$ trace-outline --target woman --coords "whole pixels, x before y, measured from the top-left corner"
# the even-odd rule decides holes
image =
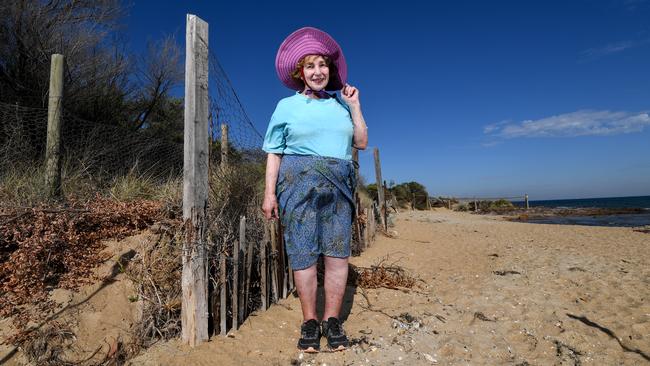
[[[294,279],[301,303],[303,318],[298,348],[307,352],[319,352],[321,334],[326,336],[329,347],[334,350],[342,350],[349,346],[339,318],[339,314],[347,280],[354,201],[353,192],[356,184],[351,156],[351,148],[365,149],[367,145],[367,128],[361,111],[358,88],[346,84],[347,67],[341,47],[326,33],[310,26],[298,30],[287,37],[281,45],[276,56],[276,71],[283,84],[289,88],[297,91],[295,95],[282,99],[278,104],[271,118],[262,148],[267,154],[265,199],[262,208],[267,219],[280,218],[283,225],[286,250],[294,273]],[[325,306],[323,320],[319,325],[316,310],[317,276],[316,263],[320,255],[324,255],[325,271]],[[340,90],[342,102],[335,93],[330,94],[325,91]]]

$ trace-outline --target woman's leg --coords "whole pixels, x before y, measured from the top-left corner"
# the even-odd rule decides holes
[[[332,317],[339,318],[342,303],[346,288],[348,272],[348,258],[341,258],[325,256],[324,258],[325,266],[325,277],[324,281],[325,293],[325,306],[323,319],[326,320]]]
[[[317,265],[315,264],[307,268],[294,271],[294,280],[301,304],[303,316],[303,321],[305,322],[311,319],[317,320],[316,304],[317,294]]]

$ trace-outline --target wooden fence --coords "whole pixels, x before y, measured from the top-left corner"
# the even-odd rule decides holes
[[[285,249],[282,232],[282,226],[278,220],[270,221],[265,225],[262,239],[258,242],[246,242],[247,219],[243,215],[240,219],[239,239],[232,244],[232,251],[222,252],[219,259],[220,265],[218,287],[213,290],[209,300],[214,334],[225,335],[232,330],[236,330],[252,312],[269,309],[270,305],[286,298],[295,290],[292,270]],[[353,252],[360,253],[372,245],[377,231],[376,207],[364,208],[356,218],[353,227]],[[259,304],[258,309],[250,304]]]

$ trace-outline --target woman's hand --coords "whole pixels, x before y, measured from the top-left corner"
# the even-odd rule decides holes
[[[278,210],[278,206],[277,199],[275,194],[266,194],[263,201],[262,210],[264,213],[266,219],[269,220],[273,218],[279,218]]]
[[[356,107],[360,106],[359,95],[359,90],[355,87],[352,86],[348,84],[346,84],[341,91],[341,94],[342,98],[347,105],[351,107]]]

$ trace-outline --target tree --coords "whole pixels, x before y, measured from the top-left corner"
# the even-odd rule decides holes
[[[427,208],[428,193],[425,187],[420,183],[412,181],[412,182],[398,184],[389,189],[390,192],[399,205],[409,205],[413,204],[416,209],[423,209]]]
[[[49,1],[27,0],[3,0],[0,11],[0,101],[16,103],[27,106],[43,107],[47,106],[47,95],[49,87],[49,69],[51,54],[60,53],[66,56],[65,89],[67,106],[73,110],[91,110],[93,100],[102,99],[100,115],[108,111],[112,114],[121,109],[113,109],[113,99],[123,100],[129,62],[116,42],[111,46],[108,35],[115,34],[122,11],[120,0],[73,0]]]
[[[135,73],[138,85],[132,105],[134,111],[133,117],[128,126],[134,130],[138,130],[150,122],[152,115],[159,118],[165,115],[169,106],[165,103],[169,100],[169,92],[183,80],[184,72],[180,58],[181,53],[178,45],[172,36],[167,36],[157,42],[149,42],[147,55],[141,58]]]

